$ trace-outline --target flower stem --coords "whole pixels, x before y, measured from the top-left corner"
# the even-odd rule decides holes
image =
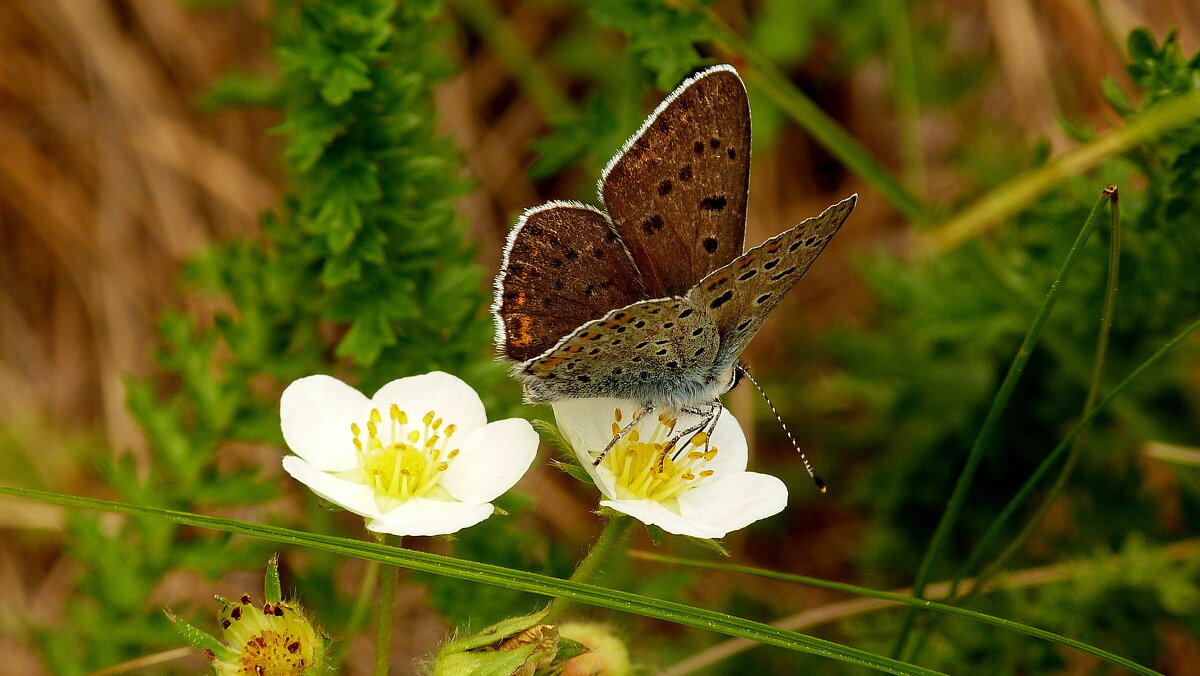
[[[624,514],[619,514],[612,517],[591,549],[577,567],[569,580],[573,582],[589,582],[611,558],[612,554],[622,548],[630,534],[634,519]],[[545,623],[556,623],[571,601],[559,596],[551,603]]]
[[[351,614],[344,627],[342,634],[346,639],[337,643],[335,651],[329,658],[329,662],[334,669],[339,669],[345,657],[346,648],[349,644],[349,638],[357,634],[366,622],[378,580],[381,564],[376,561],[368,561],[360,585]]]
[[[376,621],[376,638],[375,645],[376,649],[374,671],[375,676],[387,676],[389,671],[392,631],[392,623],[394,614],[395,596],[399,572],[399,568],[395,566],[388,566],[382,573],[379,580],[378,601]],[[385,535],[381,537],[380,543],[400,547],[400,538]]]

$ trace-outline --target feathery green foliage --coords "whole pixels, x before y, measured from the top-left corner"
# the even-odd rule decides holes
[[[278,392],[283,383],[307,374],[337,370],[357,377],[367,391],[396,377],[442,368],[477,381],[494,382],[497,369],[488,358],[490,323],[481,311],[487,298],[454,209],[454,200],[467,188],[458,171],[462,160],[449,142],[435,133],[430,86],[450,72],[450,64],[431,45],[440,33],[431,20],[438,4],[364,0],[332,3],[306,0],[279,4],[274,24],[282,73],[276,82],[242,76],[223,82],[217,103],[278,101],[285,115],[279,131],[292,186],[280,211],[264,216],[262,240],[225,242],[194,261],[187,270],[191,286],[227,300],[232,309],[203,322],[177,313],[162,320],[160,363],[178,384],[170,389],[148,381],[129,383],[129,405],[146,433],[149,454],[144,464],[128,456],[99,467],[116,494],[131,502],[187,511],[259,504],[278,496],[278,487],[253,466],[218,471],[215,460],[231,440],[279,445]],[[112,532],[92,515],[71,515],[70,554],[84,567],[67,625],[41,634],[47,660],[56,673],[76,675],[177,643],[163,614],[147,611],[151,594],[169,571],[191,569],[213,578],[235,568],[262,565],[263,549],[230,542],[225,535],[199,534],[153,520],[129,519]],[[333,590],[309,586],[305,594],[333,600]],[[333,579],[317,570],[310,581]]]

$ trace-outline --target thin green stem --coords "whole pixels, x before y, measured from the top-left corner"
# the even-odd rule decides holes
[[[533,56],[523,40],[512,30],[494,3],[481,0],[455,0],[454,4],[460,16],[494,51],[505,64],[521,88],[546,116],[572,116],[576,107]]]
[[[589,583],[607,563],[615,552],[622,550],[626,541],[631,533],[634,519],[626,515],[619,514],[612,517],[591,549],[569,579],[573,582]],[[557,622],[570,603],[567,597],[557,597],[550,605],[545,623],[553,624]]]
[[[722,21],[711,9],[705,9],[717,43],[741,57],[752,67],[743,73],[751,83],[770,98],[802,128],[849,169],[875,188],[895,208],[912,221],[925,222],[929,216],[927,208],[919,198],[906,188],[859,143],[813,101],[793,85],[774,63]]]
[[[1120,235],[1118,194],[1116,188],[1111,187],[1111,212],[1112,218],[1108,275],[1103,309],[1097,341],[1096,355],[1091,380],[1082,413],[1083,418],[1091,413],[1099,396],[1114,312],[1119,271]],[[973,593],[985,579],[1004,567],[1041,523],[1057,495],[1062,491],[1081,455],[1085,436],[1082,431],[1072,442],[1067,458],[1054,482],[1033,515],[1018,534],[1007,546],[1005,550],[980,574],[972,588]]]
[[[1091,169],[1107,158],[1122,152],[1174,128],[1194,123],[1200,112],[1200,91],[1195,91],[1162,103],[1130,120],[1123,126],[1054,158],[1038,169],[1024,173],[1008,183],[993,190],[941,226],[924,236],[916,248],[924,256],[938,255],[956,247],[1008,218],[1066,179]]]
[[[920,565],[913,584],[914,596],[921,597],[932,573],[933,568],[965,504],[965,500],[979,464],[993,443],[1002,415],[1009,403],[1026,365],[1061,292],[1062,284],[1072,269],[1088,238],[1099,222],[1102,208],[1109,198],[1106,193],[1098,201],[1087,218],[1043,302],[1007,372],[968,455],[965,465],[960,473],[946,509],[938,523],[928,549]],[[908,608],[892,653],[894,657],[902,654],[917,614],[917,608]]]
[[[334,650],[329,659],[334,670],[339,669],[344,659],[351,637],[355,636],[365,624],[372,606],[379,575],[380,565],[377,561],[368,561],[349,617],[342,631],[343,640],[336,642]]]
[[[884,6],[889,35],[892,71],[891,85],[896,114],[896,121],[899,128],[898,141],[903,177],[908,186],[919,196],[925,195],[926,174],[920,122],[920,102],[916,62],[913,45],[912,30],[907,3],[903,0],[889,0]]]
[[[1016,512],[1063,454],[1067,452],[1076,437],[1120,394],[1138,377],[1193,332],[1200,328],[1200,319],[1185,328],[1135,369],[1103,398],[1096,405],[1089,414],[1082,418],[1047,456],[995,519],[973,550],[967,561],[960,570],[960,577],[964,577],[979,561],[995,539],[999,536],[1003,526]]]
[[[389,671],[391,651],[392,629],[395,605],[396,590],[400,568],[389,565],[381,574],[379,582],[377,604],[374,672],[375,676],[387,676]],[[392,536],[384,536],[380,543],[399,548],[401,539]]]

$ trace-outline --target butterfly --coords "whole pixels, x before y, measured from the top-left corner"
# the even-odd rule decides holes
[[[852,211],[857,195],[853,195],[743,254],[749,173],[750,113],[746,90],[735,68],[718,64],[687,79],[662,102],[605,168],[597,185],[604,210],[573,201],[552,201],[525,211],[509,234],[493,289],[497,352],[515,362],[511,372],[522,384],[527,402],[541,403],[570,398],[613,397],[638,400],[643,406],[625,430],[651,411],[700,414],[705,430],[720,412],[719,398],[738,380],[740,355],[790,288],[800,279]]]

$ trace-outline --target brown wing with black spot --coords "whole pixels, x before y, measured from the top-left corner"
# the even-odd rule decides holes
[[[553,202],[527,211],[510,234],[501,268],[495,282],[495,296],[492,310],[495,317],[497,349],[505,356],[517,361],[524,361],[542,353],[582,325],[610,311],[646,297],[637,267],[606,216],[594,208],[575,203]]]
[[[720,343],[717,364],[733,363],[761,327],[769,313],[807,270],[848,217],[856,202],[856,194],[826,209],[821,215],[806,220],[792,229],[776,236],[742,255],[727,266],[715,271],[703,279],[687,296],[694,307],[706,309],[719,331]]]
[[[683,398],[693,389],[701,387],[704,375],[710,372],[717,352],[717,331],[708,315],[690,306],[684,298],[667,298],[642,301],[613,311],[581,327],[549,352],[516,367],[513,373],[524,381],[527,398],[535,403],[567,398],[613,396],[655,402]]]
[[[744,237],[750,149],[750,113],[744,84],[732,67],[718,65],[681,84],[610,163],[602,177],[600,191],[604,205],[640,269],[650,296],[683,296],[700,278],[741,255]]]

